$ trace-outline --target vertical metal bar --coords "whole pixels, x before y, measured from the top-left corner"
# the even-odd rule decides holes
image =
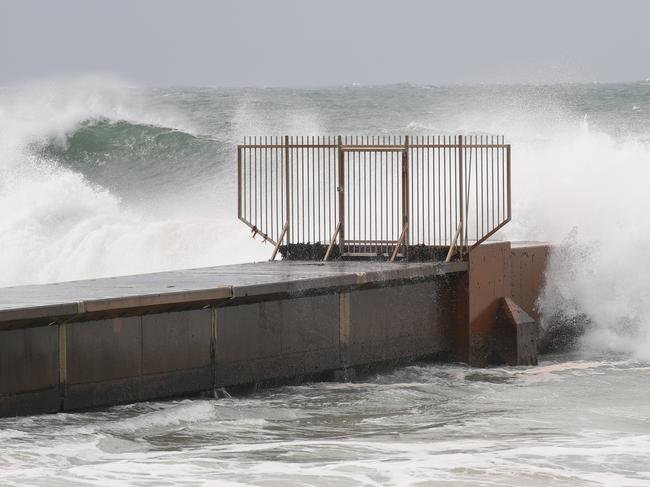
[[[253,153],[253,185],[254,191],[252,191],[255,200],[253,224],[257,226],[258,223],[257,218],[258,195],[257,184],[257,151],[255,147],[252,149]],[[255,136],[255,138],[255,144],[257,141]]]
[[[483,163],[483,147],[477,147],[478,153],[476,156],[476,163],[478,164],[479,156],[481,159],[481,221],[481,233],[475,232],[482,237],[485,235],[484,223],[485,219],[485,183]],[[481,140],[480,145],[483,146],[483,137],[481,134]],[[477,139],[478,142],[478,136]]]
[[[308,242],[315,243],[315,236],[314,205],[315,207],[313,177],[314,179],[313,162],[312,154],[310,152],[313,148],[308,147],[306,148],[307,160],[307,187],[306,185],[307,193],[307,207],[308,205],[307,219],[308,223],[307,228],[308,233],[307,240]],[[308,135],[307,138],[307,145],[310,143]]]
[[[337,144],[338,146],[338,185],[337,189],[338,193],[338,218],[340,226],[339,235],[339,247],[340,255],[342,256],[344,252],[345,230],[345,193],[344,188],[345,182],[344,159],[342,143],[342,137],[338,136]]]
[[[373,174],[374,184],[374,235],[375,245],[378,254],[381,246],[379,241],[378,228],[378,217],[379,209],[377,199],[379,194],[377,190],[378,188],[377,158],[379,153],[374,153],[372,159],[374,166]],[[372,138],[372,144],[375,145],[375,135]]]
[[[502,181],[501,181],[503,189],[502,196],[501,194],[502,200],[502,210],[505,220],[505,216],[507,213],[507,189],[506,185],[507,167],[506,169],[507,150],[502,146],[501,153],[501,163]]]
[[[510,171],[510,143],[506,147],[506,155],[508,167],[507,169],[508,173],[508,181],[507,185],[508,191],[508,219],[512,218],[512,175]]]
[[[382,188],[382,205],[385,221],[385,229],[382,222],[382,236],[386,243],[386,252],[388,255],[389,243],[389,206],[389,179],[390,181],[389,167],[387,153],[382,151],[381,158],[383,168],[385,175],[385,179]],[[382,138],[382,144],[386,145],[386,137],[385,134]]]
[[[315,149],[315,156],[317,180],[316,190],[318,206],[317,210],[318,220],[318,239],[319,243],[322,240],[324,244],[325,240],[321,238],[324,236],[323,224],[325,219],[323,215],[323,199],[324,195],[323,188],[323,184],[321,184],[321,153],[322,149],[318,148],[319,149]],[[320,135],[315,142],[320,145],[321,140]]]
[[[346,204],[345,208],[347,212],[347,218],[346,222],[348,229],[347,235],[348,237],[348,241],[352,241],[354,233],[353,229],[354,193],[354,188],[353,186],[354,182],[353,161],[351,160],[352,152],[343,151],[343,157],[345,161],[346,183]],[[349,243],[347,248],[348,252],[354,252]],[[346,136],[346,145],[348,140]],[[349,142],[353,142],[351,138]]]
[[[427,163],[428,149],[421,147],[418,150],[420,154],[421,174],[421,195],[422,193],[421,205],[419,212],[420,223],[422,235],[420,244],[429,245],[429,240],[427,236],[428,232],[428,218],[425,220],[425,215],[428,211],[427,203],[428,199],[428,194],[427,190],[428,186],[428,168]],[[421,141],[419,136],[418,139],[422,143],[424,143],[424,136],[421,136]]]
[[[365,205],[366,191],[366,172],[365,167],[366,151],[358,153],[359,160],[358,164],[359,166],[359,206],[358,210],[359,218],[359,240],[361,241],[365,240],[365,228],[367,209]],[[360,243],[359,252],[366,252],[365,244]],[[361,144],[365,146],[364,136],[361,136]],[[361,173],[363,168],[363,174]]]
[[[461,234],[465,232],[464,197],[464,187],[463,180],[464,182],[463,153],[463,143],[462,136],[457,136],[457,142],[458,154],[457,158],[459,179],[459,190],[460,194],[459,198],[460,202],[460,214]],[[462,260],[464,254],[465,240],[461,235],[460,251],[460,256]]]
[[[318,194],[319,188],[316,187],[316,178],[317,174],[316,163],[316,151],[314,147],[314,136],[312,134],[311,160],[309,168],[312,175],[311,180],[311,188],[309,197],[312,199],[312,223],[311,225],[313,229],[313,243],[320,242],[320,234],[317,232],[319,225],[318,223],[320,219],[317,212]]]
[[[494,136],[492,135],[490,139],[490,142],[492,146],[489,157],[490,161],[491,175],[491,225],[493,229],[495,226],[495,210],[496,206],[495,193],[495,176],[494,153]]]
[[[427,179],[427,240],[429,245],[433,246],[434,243],[431,238],[431,228],[432,224],[431,217],[431,157],[432,148],[431,147],[427,147],[426,151]],[[426,142],[428,146],[430,145],[430,137],[428,134],[427,137]],[[434,229],[434,235],[433,239],[435,240],[435,226]],[[434,153],[434,166],[435,164],[435,151]]]
[[[452,149],[449,147],[449,155],[450,191],[454,188],[452,196],[450,193],[450,208],[453,200],[453,206],[455,215],[454,222],[456,226],[460,225],[460,217],[461,213],[458,208],[462,208],[460,200],[460,195],[458,190],[461,179],[459,172],[458,162],[454,156],[453,167],[451,157]],[[462,244],[462,232],[461,234],[461,246]],[[451,136],[449,136],[450,143],[451,145]],[[453,180],[453,187],[451,185]],[[451,215],[452,210],[450,210]],[[464,228],[462,230],[464,233]]]
[[[253,149],[249,148],[245,150],[245,155],[248,159],[248,176],[249,180],[248,189],[249,193],[248,197],[249,201],[248,209],[249,217],[250,222],[254,225],[256,224],[255,220],[254,211],[255,200],[254,171],[253,160],[254,162],[254,154]],[[249,144],[252,140],[252,137],[249,137]]]
[[[269,213],[270,207],[268,195],[268,149],[264,147],[264,155],[263,159],[264,169],[264,189],[265,193],[264,202],[264,226],[263,228],[265,233],[270,233],[272,238],[277,238],[277,235],[273,235],[272,227],[269,224]],[[267,145],[268,135],[264,136],[265,145]]]
[[[308,167],[305,169],[305,145],[304,136],[300,136],[300,142],[301,146],[300,150],[301,162],[301,198],[302,208],[301,212],[302,238],[302,243],[309,243],[309,204],[307,187],[309,183],[309,176]]]
[[[394,194],[400,190],[395,189],[399,183],[401,172],[396,178],[395,171],[395,157],[393,152],[389,152],[390,158],[390,164],[391,174],[393,178],[391,182],[391,203],[392,213],[390,221],[391,228],[390,231],[391,235],[395,236],[395,223],[397,223],[395,220],[400,216],[396,214],[395,208],[397,205],[397,196]],[[393,143],[395,142],[395,138],[393,136]],[[391,137],[388,137],[389,142]]]
[[[408,228],[409,224],[409,203],[410,199],[409,186],[410,181],[409,168],[410,157],[409,156],[409,135],[405,136],[404,149],[402,157],[403,196],[403,211],[402,224],[404,228]],[[408,257],[408,247],[410,243],[408,232],[408,229],[404,237],[405,251],[405,256]]]
[[[409,177],[409,206],[410,204],[409,212],[410,222],[409,229],[410,238],[411,243],[415,244],[419,243],[420,236],[419,221],[419,209],[420,193],[419,182],[421,175],[419,165],[420,163],[418,150],[410,148],[408,149],[409,169],[408,167]],[[413,197],[413,193],[415,193],[415,197]]]
[[[238,218],[242,218],[242,166],[241,153],[242,149],[241,146],[237,146],[237,172],[238,202]]]
[[[331,163],[331,150],[329,147],[325,149],[325,152],[323,158],[325,167],[323,175],[326,182],[326,190],[327,192],[325,197],[327,206],[327,223],[326,228],[330,228],[333,222],[332,213],[332,202],[331,200],[332,190]],[[327,135],[327,145],[331,145],[331,137]]]
[[[286,240],[288,245],[292,242],[291,238],[292,234],[291,229],[291,203],[290,170],[289,136],[285,134],[284,139],[284,186],[285,224],[287,224],[287,231]]]
[[[280,207],[280,190],[281,186],[280,179],[281,172],[280,165],[280,161],[279,150],[277,147],[274,149],[275,169],[275,215],[276,229],[279,230],[280,222],[280,216],[281,212]],[[279,143],[278,136],[275,136],[274,144],[277,146]]]
[[[470,149],[469,154],[469,164],[471,167],[473,155],[475,158],[475,214],[476,232],[475,236],[476,240],[480,240],[478,227],[479,217],[478,218],[479,210],[479,188],[478,173],[479,175],[478,166],[478,155],[476,154]],[[472,142],[472,138],[470,135],[470,145]]]
[[[438,217],[436,220],[436,213],[434,209],[434,243],[435,241],[436,230],[438,227],[438,239],[439,245],[442,245],[441,222],[441,198],[442,190],[440,183],[441,165],[446,168],[447,158],[447,150],[444,146],[443,148],[434,149],[434,181],[435,179],[434,188],[434,192],[437,184],[437,193],[438,203],[437,207]],[[440,144],[440,136],[437,136],[438,144]],[[436,153],[438,154],[437,163],[436,162]],[[437,169],[437,179],[436,176],[436,167]],[[434,196],[434,203],[435,201],[435,194]],[[435,136],[434,141],[435,143]]]
[[[247,198],[249,198],[248,194],[250,186],[247,183],[247,173],[250,173],[247,170],[247,166],[246,149],[242,148],[242,176],[244,189],[243,192],[243,213],[248,222],[250,219],[248,215]],[[246,143],[246,137],[244,137],[244,146]]]
[[[443,246],[447,244],[447,220],[451,220],[452,208],[451,198],[456,198],[456,191],[452,185],[452,159],[451,136],[443,136],[443,153],[442,178],[439,167],[438,174],[438,185],[440,194],[439,199],[438,225],[440,240],[440,245]],[[442,183],[442,188],[439,187]]]
[[[496,149],[496,169],[497,173],[496,175],[497,189],[496,202],[497,220],[500,224],[501,220],[501,185],[500,179],[501,175],[500,166],[500,159],[499,155],[502,148],[498,147]],[[497,135],[497,145],[499,141],[499,137]]]
[[[349,152],[345,151],[344,157],[346,158],[347,168],[349,178],[348,182],[348,186],[350,193],[350,198],[345,202],[349,205],[348,238],[348,253],[356,253],[356,240],[358,240],[356,225],[356,211],[357,206],[356,202],[357,194],[357,168],[356,157],[357,153],[353,151]],[[350,145],[355,144],[355,139],[351,136],[349,141]]]

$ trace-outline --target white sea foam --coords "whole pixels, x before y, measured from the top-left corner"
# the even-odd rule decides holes
[[[588,116],[575,113],[559,102],[544,96],[537,98],[518,97],[514,92],[511,97],[480,101],[462,110],[450,113],[446,120],[414,120],[406,128],[422,132],[441,131],[448,133],[503,133],[512,147],[513,220],[496,237],[502,239],[547,241],[555,245],[547,275],[547,284],[539,304],[544,326],[551,319],[586,316],[592,325],[582,343],[585,348],[629,353],[641,359],[650,359],[650,252],[650,217],[648,213],[648,182],[650,178],[650,149],[648,134],[636,128],[634,133],[625,134],[612,120],[607,128],[590,124]],[[620,126],[626,120],[618,118]],[[610,117],[621,116],[612,112]]]
[[[249,134],[311,134],[355,132],[344,124],[348,121],[379,133],[430,132],[445,133],[503,133],[513,145],[513,222],[498,236],[502,238],[547,240],[560,245],[553,254],[540,307],[545,320],[560,313],[566,317],[586,315],[594,325],[583,345],[634,354],[640,358],[650,358],[650,279],[646,270],[650,253],[650,224],[646,209],[647,183],[650,178],[650,148],[639,132],[627,137],[591,127],[587,120],[557,103],[512,97],[508,106],[486,101],[484,106],[455,98],[443,116],[410,118],[410,114],[396,112],[394,121],[384,112],[379,99],[376,107],[367,101],[350,109],[343,105],[335,112],[298,94],[263,92],[241,94],[224,126],[229,143]],[[0,89],[0,285],[54,281],[267,259],[271,248],[251,240],[235,218],[234,183],[227,164],[214,175],[212,166],[205,171],[207,191],[198,195],[179,167],[176,195],[125,202],[116,192],[99,186],[78,171],[53,162],[36,149],[52,139],[65,144],[68,136],[89,120],[103,119],[167,127],[196,134],[201,132],[187,114],[149,102],[141,91],[109,77],[52,80]],[[359,106],[370,110],[360,114]],[[265,105],[274,102],[272,111]]]
[[[642,359],[650,359],[650,275],[645,271],[650,265],[650,218],[647,213],[647,183],[650,179],[650,146],[635,139],[617,140],[607,134],[593,130],[584,121],[581,126],[554,134],[548,134],[543,143],[521,143],[515,148],[514,205],[514,225],[506,233],[518,238],[547,240],[556,244],[547,274],[547,283],[539,306],[546,320],[559,314],[569,318],[584,314],[593,325],[583,341],[586,347],[630,353]]]
[[[115,194],[90,182],[82,175],[45,158],[36,149],[49,141],[58,140],[64,145],[67,136],[88,120],[104,119],[168,127],[191,132],[192,126],[182,117],[148,107],[137,92],[118,80],[92,77],[77,79],[56,79],[3,90],[0,94],[0,256],[0,285],[45,282],[213,265],[258,258],[268,255],[269,249],[251,243],[244,232],[235,232],[234,205],[230,192],[219,199],[209,213],[203,209],[189,209],[180,204],[163,216],[151,211],[152,202],[128,206]],[[179,181],[178,194],[181,201],[183,192],[192,190]]]

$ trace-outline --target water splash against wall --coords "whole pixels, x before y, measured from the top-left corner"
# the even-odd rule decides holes
[[[502,133],[513,145],[513,219],[501,238],[550,240],[561,245],[552,257],[547,287],[539,305],[546,320],[560,315],[568,320],[585,315],[593,326],[582,345],[650,356],[650,279],[647,272],[650,249],[650,220],[647,215],[647,183],[650,179],[650,107],[645,86],[467,87],[429,87],[408,85],[314,89],[138,89],[112,78],[81,78],[43,81],[20,88],[0,88],[0,285],[64,280],[267,259],[271,248],[251,239],[235,218],[234,146],[244,135],[309,134]]]

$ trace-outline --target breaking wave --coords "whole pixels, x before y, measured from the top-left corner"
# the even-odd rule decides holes
[[[224,238],[234,226],[232,192],[222,183],[215,188],[198,177],[206,174],[206,165],[223,147],[216,149],[214,140],[196,135],[190,124],[169,108],[152,107],[142,92],[115,80],[84,78],[76,80],[58,80],[32,84],[20,89],[7,88],[0,91],[0,275],[0,285],[57,281],[212,265],[239,260],[232,238]],[[258,249],[253,248],[239,258],[244,260]]]
[[[650,265],[650,226],[647,214],[647,183],[650,179],[650,109],[645,86],[598,87],[441,87],[397,86],[350,89],[296,90],[140,89],[111,78],[94,77],[43,81],[0,91],[0,285],[46,282],[267,259],[271,249],[252,240],[235,219],[235,172],[231,163],[235,144],[242,135],[298,133],[306,134],[369,133],[503,133],[513,145],[513,221],[500,237],[527,240],[548,240],[555,244],[544,293],[539,303],[545,325],[558,320],[569,326],[581,320],[591,323],[582,345],[650,358],[650,279],[645,271]],[[572,89],[578,94],[566,100]]]

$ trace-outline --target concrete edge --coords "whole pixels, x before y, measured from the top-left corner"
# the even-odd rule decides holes
[[[418,267],[407,267],[397,266],[393,269],[379,271],[353,272],[322,277],[291,280],[266,284],[258,284],[233,287],[233,299],[241,298],[262,297],[266,295],[289,294],[299,294],[319,289],[346,288],[362,285],[385,283],[403,280],[411,280],[467,271],[469,263],[461,261],[448,263],[434,264]]]
[[[201,303],[209,304],[226,301],[232,298],[233,292],[232,286],[221,286],[216,288],[190,291],[177,291],[173,292],[100,299],[57,304],[42,306],[34,306],[17,309],[0,310],[0,331],[43,326],[63,321],[71,321],[86,315],[90,317],[94,315],[127,312],[137,310],[157,309],[162,310],[180,306]]]
[[[28,306],[21,308],[0,310],[0,330],[17,329],[48,325],[63,321],[78,321],[86,317],[90,318],[100,316],[116,316],[149,309],[162,311],[180,307],[201,304],[220,304],[237,298],[262,299],[266,296],[275,296],[279,295],[294,296],[320,290],[348,288],[367,285],[379,285],[402,280],[425,279],[441,275],[467,271],[468,262],[457,261],[448,263],[433,263],[429,265],[407,267],[398,265],[393,269],[378,271],[339,273],[316,278],[297,279],[271,283],[242,286],[224,285],[207,289],[106,298],[38,306]]]

